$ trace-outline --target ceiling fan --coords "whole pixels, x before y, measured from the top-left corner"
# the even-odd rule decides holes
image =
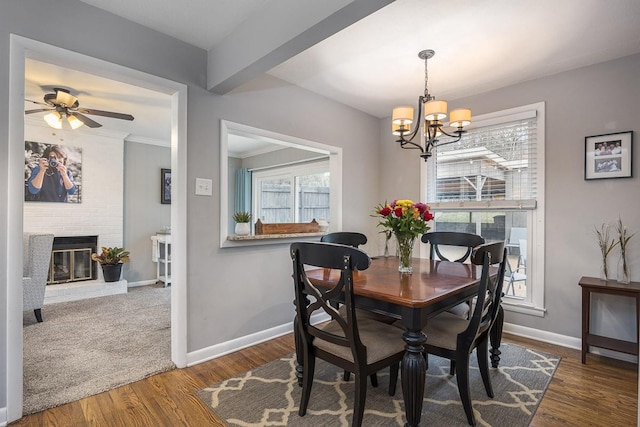
[[[30,114],[48,111],[49,113],[44,116],[44,120],[52,127],[58,129],[62,129],[62,118],[65,117],[73,130],[85,125],[91,128],[97,128],[103,126],[85,115],[87,114],[132,121],[134,119],[133,115],[93,109],[80,108],[78,98],[70,93],[69,89],[59,88],[54,88],[54,93],[49,93],[44,95],[44,103],[39,101],[25,100],[29,102],[47,107],[29,110],[25,110],[25,114]]]

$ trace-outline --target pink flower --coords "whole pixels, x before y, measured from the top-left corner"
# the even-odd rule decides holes
[[[424,214],[427,210],[428,212],[428,206],[425,204],[421,202],[415,203],[415,208],[417,208],[420,213],[420,214]]]

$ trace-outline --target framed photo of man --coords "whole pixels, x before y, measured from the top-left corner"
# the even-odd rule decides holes
[[[632,147],[633,131],[614,133],[585,137],[585,180],[632,177]]]
[[[81,203],[82,163],[82,149],[78,147],[67,146],[29,141],[25,141],[25,168],[24,172],[25,186],[25,202],[34,202]]]

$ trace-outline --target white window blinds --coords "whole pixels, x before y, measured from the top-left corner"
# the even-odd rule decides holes
[[[478,122],[464,134],[461,141],[438,147],[428,166],[427,191],[428,202],[432,209],[442,210],[455,209],[532,209],[536,208],[537,184],[537,121],[535,109],[505,116],[496,117]],[[451,139],[442,138],[441,144]]]

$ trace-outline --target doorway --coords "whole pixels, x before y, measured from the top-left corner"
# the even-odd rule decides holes
[[[186,85],[25,38],[11,35],[9,144],[8,219],[7,223],[8,247],[17,249],[7,253],[7,314],[8,318],[7,379],[7,418],[9,423],[22,417],[22,393],[23,375],[22,354],[23,350],[22,333],[22,292],[20,274],[22,263],[22,241],[23,219],[23,183],[21,178],[23,174],[24,138],[23,93],[26,57],[79,70],[167,94],[171,97],[171,146],[172,194],[171,223],[174,254],[173,261],[171,307],[171,358],[177,367],[186,367],[186,161],[187,89]]]

